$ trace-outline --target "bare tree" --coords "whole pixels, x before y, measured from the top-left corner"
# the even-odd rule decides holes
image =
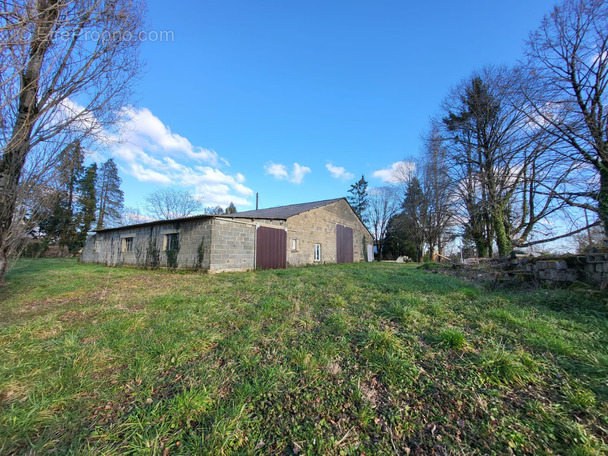
[[[182,191],[171,188],[159,190],[150,194],[146,198],[146,211],[154,218],[160,220],[166,220],[185,217],[203,212],[203,207],[202,202],[194,197],[186,191]]]
[[[132,225],[149,222],[153,220],[150,216],[145,215],[142,210],[139,206],[128,206],[123,208],[121,215],[120,224],[122,226]]]
[[[207,215],[221,215],[225,214],[225,213],[224,209],[219,205],[215,205],[217,206],[212,206],[204,208],[204,213]]]
[[[527,58],[522,70],[529,79],[524,91],[529,109],[529,121],[538,128],[555,139],[556,143],[554,149],[562,163],[563,185],[561,189],[549,183],[544,186],[545,192],[559,198],[570,206],[596,212],[604,225],[604,229],[608,231],[608,109],[606,97],[608,82],[608,3],[602,0],[566,0],[544,18],[539,29],[532,33],[528,41],[526,53]]]
[[[35,185],[38,177],[55,164],[60,151],[73,140],[88,137],[102,131],[105,126],[115,121],[131,90],[132,84],[139,69],[137,37],[142,24],[143,4],[138,0],[116,0],[109,2],[102,0],[27,0],[16,2],[0,1],[2,16],[0,26],[0,280],[3,280],[11,253],[11,239],[17,219],[18,209],[25,201],[19,201],[20,186],[24,181],[24,170],[29,169],[34,180],[25,186]]]
[[[396,188],[392,186],[383,186],[385,187],[372,188],[367,191],[368,199],[368,204],[366,210],[366,218],[373,234],[378,248],[378,252],[382,258],[383,252],[383,242],[386,237],[388,226],[390,221],[400,208],[401,202]]]
[[[574,235],[572,239],[576,248],[578,253],[584,253],[589,251],[594,248],[599,248],[603,247],[604,233],[603,228],[600,224],[595,226],[591,226],[583,231],[579,233]]]
[[[435,247],[437,247],[440,261],[445,243],[450,241],[453,237],[451,230],[454,220],[454,184],[450,175],[450,171],[445,165],[447,157],[447,153],[438,128],[433,124],[429,133],[424,139],[424,154],[419,166],[420,170],[419,174],[426,200],[426,216],[424,220],[426,239],[429,249],[429,255],[431,259],[435,257]]]
[[[546,160],[552,152],[554,144],[546,134],[530,127],[529,115],[522,107],[525,103],[519,90],[521,86],[520,73],[504,67],[487,67],[475,73],[456,87],[443,103],[445,115],[440,124],[443,144],[447,149],[444,162],[454,180],[453,187],[458,194],[457,215],[466,236],[475,243],[479,256],[492,256],[495,243],[500,255],[507,255],[514,245],[522,244],[537,226],[563,207],[551,194],[539,192],[539,187],[548,185],[558,189],[569,173],[557,173],[555,169],[561,166],[559,161]]]

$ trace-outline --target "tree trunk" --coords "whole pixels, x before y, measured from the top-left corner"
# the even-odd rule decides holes
[[[21,102],[18,121],[13,133],[13,137],[16,141],[10,144],[0,162],[0,282],[4,281],[4,276],[7,271],[9,258],[13,241],[10,238],[11,229],[14,222],[14,213],[17,197],[18,186],[27,153],[29,150],[29,140],[33,125],[28,120],[29,116],[27,108],[21,109]],[[11,147],[14,143],[15,147]]]
[[[479,238],[474,241],[476,246],[478,257],[484,258],[489,256],[489,249],[487,241],[484,236]]]
[[[599,217],[603,224],[605,238],[608,239],[608,162],[603,161],[600,165],[600,187],[598,195],[598,211]]]
[[[35,123],[38,118],[39,109],[37,101],[40,74],[44,57],[50,42],[50,36],[59,13],[58,0],[51,0],[47,2],[38,2],[37,7],[39,16],[30,46],[29,59],[20,80],[20,90],[17,109],[17,116],[11,137],[4,151],[0,164],[0,282],[4,282],[4,276],[7,271],[12,242],[10,238],[11,228],[14,222],[14,212],[17,200],[18,186],[24,164],[30,149],[31,134]]]
[[[8,270],[8,255],[7,255],[3,252],[1,252],[0,255],[0,284],[4,283],[4,279],[5,275]]]
[[[417,248],[417,262],[420,263],[423,261],[423,254],[424,250],[423,245],[419,245]]]
[[[429,247],[429,257],[430,261],[434,261],[435,246],[434,244],[430,244]]]
[[[498,249],[499,256],[503,257],[509,254],[512,249],[512,245],[505,226],[505,218],[504,211],[501,205],[497,205],[494,209],[492,214],[494,233]]]

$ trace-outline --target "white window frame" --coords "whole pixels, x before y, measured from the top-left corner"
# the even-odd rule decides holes
[[[291,250],[294,251],[298,251],[298,246],[299,242],[297,238],[293,238],[295,239],[292,239],[292,243]]]
[[[313,257],[313,261],[318,262],[320,262],[322,257],[322,255],[321,244],[316,243],[315,245],[314,243]]]

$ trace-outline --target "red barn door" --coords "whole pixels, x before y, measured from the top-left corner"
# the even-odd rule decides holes
[[[338,263],[353,263],[353,229],[351,228],[340,225],[336,225],[336,244],[337,248],[336,261]]]
[[[286,268],[287,242],[287,232],[283,229],[278,229],[261,226],[257,228],[256,255],[256,269],[271,269]]]

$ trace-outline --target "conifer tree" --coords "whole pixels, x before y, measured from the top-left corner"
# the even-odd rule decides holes
[[[62,195],[66,199],[63,203],[64,209],[63,211],[64,217],[61,223],[61,229],[59,243],[62,246],[67,246],[71,252],[71,245],[75,240],[77,235],[76,230],[76,221],[74,213],[76,194],[76,187],[82,175],[83,171],[84,152],[81,146],[80,141],[76,140],[68,145],[62,152],[59,179]]]
[[[361,219],[366,224],[365,215],[368,204],[368,200],[367,189],[368,183],[365,179],[363,174],[361,179],[354,184],[352,184],[350,189],[348,190],[349,196],[347,196],[347,200],[353,208],[355,212]]]
[[[230,202],[229,206],[227,208],[226,207],[225,214],[232,214],[237,212],[237,210],[233,202]]]
[[[121,182],[115,162],[110,158],[100,166],[98,174],[97,185],[97,230],[110,227],[119,222],[120,216],[124,201],[124,196],[123,192],[120,188]]]
[[[85,169],[84,174],[78,183],[78,202],[77,206],[79,210],[76,217],[78,228],[78,233],[75,246],[74,247],[76,251],[80,250],[84,245],[88,233],[91,229],[95,220],[96,216],[97,201],[96,194],[97,164],[93,163]]]
[[[404,233],[407,239],[416,246],[416,261],[421,262],[423,257],[424,247],[426,239],[425,225],[428,214],[428,202],[424,194],[422,186],[418,178],[414,176],[407,184],[404,201],[402,206],[403,210],[399,218],[399,227]]]
[[[55,243],[61,247],[67,247],[71,251],[70,245],[74,242],[77,235],[77,229],[74,211],[76,196],[76,187],[83,171],[84,154],[79,141],[74,141],[64,148],[60,155],[60,160],[55,179],[56,187],[51,190],[50,205],[46,211],[47,215],[39,223],[40,230],[45,233],[47,243]]]

